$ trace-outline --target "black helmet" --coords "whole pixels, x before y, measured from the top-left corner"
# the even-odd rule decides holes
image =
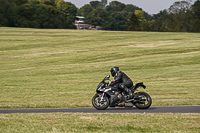
[[[110,73],[111,71],[111,75],[114,77],[117,72],[119,71],[119,67],[112,67]]]

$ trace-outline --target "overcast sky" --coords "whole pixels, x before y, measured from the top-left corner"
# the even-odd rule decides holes
[[[181,0],[108,0],[108,5],[109,3],[109,2],[113,1],[117,1],[127,4],[131,4],[137,6],[141,8],[149,14],[156,14],[160,12],[162,10],[167,9],[172,5],[173,5],[174,2],[179,1],[183,1]],[[79,8],[85,5],[85,4],[89,4],[90,1],[97,1],[95,0],[64,0],[72,3],[77,7]],[[192,0],[190,1],[194,1],[196,0]],[[102,0],[97,0],[100,1]]]

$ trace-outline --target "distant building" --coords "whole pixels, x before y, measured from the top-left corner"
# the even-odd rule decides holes
[[[84,17],[82,16],[76,16],[76,19],[74,24],[77,28],[78,29],[92,29],[93,25],[85,23],[87,22],[85,20],[84,22]]]

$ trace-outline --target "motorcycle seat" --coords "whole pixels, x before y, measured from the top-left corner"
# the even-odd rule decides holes
[[[140,83],[136,83],[133,87],[132,85],[131,89],[135,89],[139,86],[142,86],[145,90],[146,86],[142,83],[144,82],[138,82]]]

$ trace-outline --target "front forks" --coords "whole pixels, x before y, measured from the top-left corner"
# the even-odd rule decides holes
[[[103,102],[104,100],[103,101],[104,97],[104,92],[102,95],[98,95],[101,97],[100,102]]]
[[[97,99],[98,101],[98,103],[103,103],[104,101],[104,92],[103,94],[99,94],[99,98]]]

